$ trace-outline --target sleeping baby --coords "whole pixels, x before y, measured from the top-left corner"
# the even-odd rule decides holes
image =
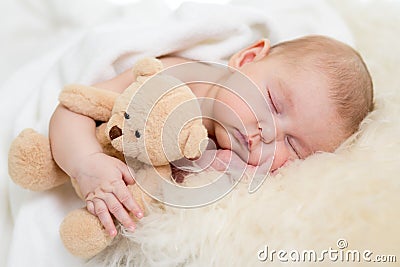
[[[228,65],[252,81],[266,101],[252,101],[248,98],[260,98],[257,94],[249,95],[245,100],[241,95],[216,84],[208,83],[193,83],[187,84],[199,100],[201,111],[204,116],[203,123],[218,149],[211,161],[207,161],[208,149],[197,162],[202,166],[202,160],[210,168],[220,171],[245,168],[251,171],[276,173],[282,166],[295,159],[303,159],[316,152],[332,152],[347,138],[358,130],[360,123],[373,108],[373,89],[371,77],[365,64],[360,55],[348,45],[324,36],[308,36],[270,46],[269,40],[262,39],[234,54],[230,59]],[[112,190],[87,201],[87,209],[99,218],[105,228],[112,237],[117,234],[112,215],[125,227],[133,231],[136,227],[128,212],[132,212],[139,219],[143,217],[143,213],[128,191],[127,184],[133,184],[134,180],[124,162],[103,153],[95,135],[95,121],[88,117],[74,113],[59,105],[52,116],[49,135],[54,159],[63,170],[77,181],[83,195],[86,196],[107,183],[111,185]],[[114,78],[94,85],[96,87],[121,92],[131,84],[135,78],[129,70]],[[167,56],[159,59],[167,67],[192,61],[184,58]],[[214,104],[203,99],[212,99]]]

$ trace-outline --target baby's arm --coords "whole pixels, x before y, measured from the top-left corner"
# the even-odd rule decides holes
[[[58,165],[69,175],[77,180],[81,190],[83,197],[90,197],[91,200],[87,202],[89,211],[98,216],[104,226],[112,237],[117,233],[110,212],[127,228],[134,229],[134,223],[127,211],[132,211],[139,219],[143,213],[127,189],[126,184],[133,184],[134,181],[130,174],[126,165],[118,159],[109,156],[103,153],[102,149],[95,136],[95,123],[93,119],[70,111],[61,105],[59,105],[54,112],[50,122],[49,133],[50,140],[53,156]],[[134,78],[130,70],[113,79],[102,83],[94,84],[95,87],[121,92],[132,82]]]

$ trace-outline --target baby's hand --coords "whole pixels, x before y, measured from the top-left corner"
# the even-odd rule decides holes
[[[195,161],[197,165],[206,170],[214,170],[224,172],[222,171],[237,170],[241,170],[247,167],[252,166],[246,164],[238,155],[230,150],[222,149],[216,150],[208,150],[204,151],[199,159]]]
[[[257,174],[267,174],[269,169],[268,163],[258,166],[249,165],[244,161],[234,152],[230,150],[224,149],[217,150],[208,150],[204,151],[200,159],[195,163],[206,170],[214,170],[224,172],[231,172],[236,174],[245,173],[242,171],[245,171],[247,178],[252,177]],[[239,176],[235,178],[240,178]]]
[[[135,228],[134,222],[127,212],[129,211],[136,215],[137,219],[143,217],[143,213],[128,189],[126,184],[133,184],[134,180],[131,175],[126,165],[121,161],[117,159],[100,152],[89,155],[80,161],[73,176],[76,179],[82,194],[86,201],[88,211],[97,216],[110,236],[115,236],[117,233],[111,214],[127,228],[133,231]]]

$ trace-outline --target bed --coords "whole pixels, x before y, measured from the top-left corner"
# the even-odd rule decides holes
[[[400,260],[400,234],[398,223],[400,216],[400,139],[400,83],[397,77],[400,55],[397,51],[400,20],[400,1],[307,1],[257,1],[231,0],[230,9],[223,5],[186,3],[174,11],[163,1],[116,4],[110,1],[27,1],[4,1],[0,5],[6,11],[0,26],[3,46],[1,50],[0,74],[2,121],[1,133],[0,190],[1,266],[116,266],[253,266],[257,265],[280,266],[285,262],[277,258],[266,258],[268,250],[297,251],[313,250],[320,252],[331,248],[340,251],[356,250],[362,252],[371,251],[370,260],[386,259],[378,266],[395,266],[394,259]],[[197,58],[209,51],[206,59],[224,62],[229,54],[240,46],[266,33],[273,42],[284,40],[311,33],[327,34],[343,41],[357,48],[366,60],[374,80],[376,109],[362,123],[360,131],[333,153],[316,154],[303,161],[297,161],[282,169],[276,178],[267,180],[255,194],[248,194],[245,186],[239,186],[224,199],[206,207],[195,209],[176,209],[168,206],[164,211],[156,210],[143,220],[137,232],[123,236],[108,249],[88,262],[73,257],[63,247],[58,235],[59,223],[68,211],[82,205],[68,184],[47,192],[29,192],[18,187],[9,180],[7,169],[7,153],[11,140],[26,126],[47,134],[48,121],[57,103],[57,95],[63,84],[77,81],[88,83],[111,77],[125,69],[139,56],[172,53]],[[142,53],[136,53],[150,43],[135,43],[135,53],[127,50],[133,43],[122,39],[118,46],[118,53],[107,51],[92,61],[93,56],[111,47],[104,35],[117,29],[124,33],[129,30],[125,25],[134,22],[138,30],[144,25],[156,25],[164,20],[168,21],[175,35],[157,37],[169,41],[168,45],[153,47]],[[194,35],[187,37],[194,27],[198,35],[210,34],[207,38],[228,34],[209,47]],[[193,23],[191,30],[181,25],[179,19],[189,18]],[[202,11],[213,10],[208,21],[198,15]],[[241,14],[245,14],[237,21],[227,19],[229,14]],[[332,264],[333,260],[325,259],[319,263],[324,266]],[[341,264],[355,266],[354,262],[342,260]],[[309,261],[296,262],[301,266],[309,266]],[[93,43],[101,43],[97,50],[93,50]],[[367,260],[360,258],[360,265],[367,265]],[[173,37],[180,37],[180,42],[173,42]],[[142,40],[149,40],[154,37],[150,34]]]

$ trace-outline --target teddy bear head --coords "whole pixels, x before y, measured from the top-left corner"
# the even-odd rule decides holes
[[[147,164],[158,166],[165,165],[172,161],[185,157],[191,159],[199,157],[207,144],[207,132],[201,121],[201,112],[195,96],[187,86],[177,79],[171,76],[157,72],[163,67],[159,59],[147,58],[137,62],[133,70],[136,80],[123,93],[116,98],[110,119],[107,124],[106,133],[113,147],[124,153],[125,157],[135,158]]]

